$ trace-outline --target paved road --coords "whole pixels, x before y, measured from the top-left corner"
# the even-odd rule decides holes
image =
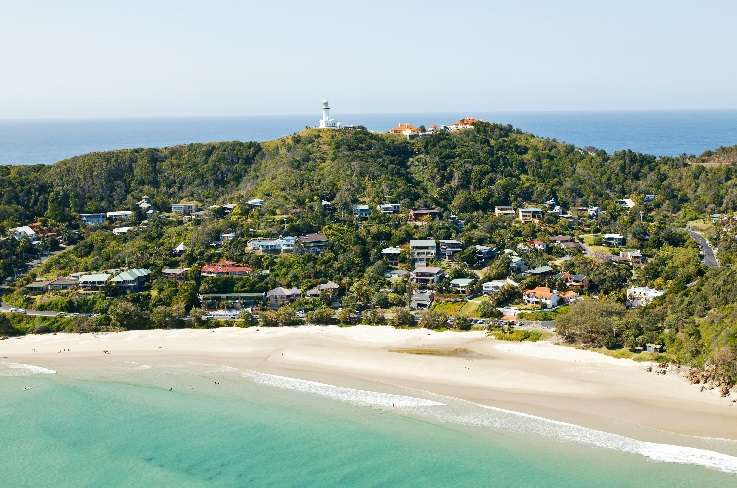
[[[691,229],[687,229],[690,236],[696,241],[700,248],[703,255],[703,263],[709,267],[718,268],[720,265],[712,247],[708,240],[700,233],[696,231]]]
[[[55,317],[64,312],[51,311],[25,310],[25,315],[34,316]],[[11,308],[19,308],[5,303],[0,303],[0,313],[22,313],[20,312],[11,312]],[[88,316],[91,314],[76,314],[82,316]],[[70,313],[66,315],[71,315]]]

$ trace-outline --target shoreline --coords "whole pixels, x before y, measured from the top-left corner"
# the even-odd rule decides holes
[[[486,337],[485,332],[435,332],[424,329],[395,329],[385,326],[303,326],[291,328],[234,328],[157,330],[78,334],[64,333],[21,336],[0,341],[0,367],[13,363],[39,368],[37,375],[52,372],[75,378],[104,374],[105,368],[120,361],[134,361],[151,366],[187,364],[197,374],[197,364],[210,364],[290,378],[377,392],[421,397],[435,395],[486,407],[505,410],[637,439],[703,448],[713,446],[713,442],[737,442],[737,406],[714,391],[701,391],[678,374],[659,375],[645,371],[647,364],[545,342],[521,343],[499,341]]]

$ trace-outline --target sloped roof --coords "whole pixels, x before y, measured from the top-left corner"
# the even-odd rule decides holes
[[[304,243],[308,243],[321,242],[328,241],[328,238],[324,234],[320,233],[311,233],[298,238],[299,242]]]
[[[229,273],[249,273],[253,270],[249,266],[241,265],[231,261],[222,260],[216,263],[204,265],[201,270],[202,273],[224,274]]]
[[[139,269],[133,269],[122,272],[113,278],[112,281],[114,282],[133,281],[139,278],[147,276],[150,274],[150,270],[141,268]]]
[[[91,273],[93,274],[88,274],[80,276],[79,281],[80,283],[106,281],[111,278],[111,274],[107,273]]]
[[[268,297],[277,296],[291,296],[300,295],[301,292],[299,288],[285,288],[280,286],[266,292]]]

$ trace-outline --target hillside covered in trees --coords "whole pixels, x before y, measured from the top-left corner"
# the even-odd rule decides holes
[[[342,304],[380,321],[374,310],[405,307],[411,291],[405,284],[385,284],[381,247],[405,245],[411,239],[458,239],[470,250],[474,244],[514,249],[532,240],[548,240],[552,235],[618,233],[627,236],[627,247],[640,249],[649,262],[636,270],[579,253],[559,263],[560,272],[584,273],[592,280],[591,297],[571,306],[572,313],[558,321],[563,339],[597,347],[641,347],[650,342],[664,343],[669,360],[707,370],[720,385],[737,383],[737,296],[734,291],[735,230],[722,226],[714,236],[724,267],[708,270],[700,264],[696,247],[684,231],[687,222],[715,214],[729,215],[737,210],[737,165],[694,164],[713,157],[658,157],[626,151],[610,154],[537,137],[499,124],[477,123],[472,130],[438,133],[414,139],[356,129],[303,131],[271,142],[228,142],[92,153],[49,165],[0,167],[0,232],[36,221],[59,230],[76,247],[41,266],[34,277],[121,267],[146,267],[155,270],[177,266],[197,267],[224,257],[262,271],[239,279],[199,278],[173,285],[165,280],[155,280],[149,291],[109,300],[86,297],[45,297],[34,302],[44,308],[95,312],[118,327],[172,326],[197,308],[197,293],[264,292],[276,286],[310,288],[330,278],[342,287]],[[603,210],[598,218],[572,222],[547,214],[537,225],[514,223],[493,216],[495,205],[542,205],[552,198],[565,210],[595,206]],[[321,231],[331,242],[323,254],[258,255],[247,251],[248,238],[304,234]],[[181,200],[197,200],[206,208],[214,204],[235,204],[232,214],[194,223],[142,216],[136,203],[146,194],[155,208],[164,211]],[[408,225],[406,217],[373,214],[363,222],[352,218],[352,204],[368,204],[371,209],[385,202],[399,203],[402,209],[437,207],[442,217],[423,226]],[[132,209],[141,228],[121,238],[105,230],[86,229],[79,220],[79,213]],[[503,255],[488,263],[479,263],[468,250],[446,266],[449,277],[505,278],[510,258]],[[21,256],[33,251],[26,240],[0,240],[0,279],[10,275]],[[624,289],[631,284],[654,286],[667,292],[645,308],[625,309]],[[541,252],[533,250],[524,256],[531,268],[565,256],[556,250]],[[560,286],[559,278],[536,279],[527,276],[523,286]],[[616,203],[619,198],[632,198],[637,207],[631,212]],[[181,241],[188,251],[174,258],[169,251]],[[263,208],[251,209],[247,203],[253,197],[265,200]],[[231,240],[213,248],[223,234],[233,234]],[[518,297],[494,297],[496,306]],[[731,154],[735,149],[721,149],[718,154]],[[329,214],[322,201],[332,202]]]
[[[279,211],[298,209],[323,199],[346,205],[358,202],[376,204],[385,201],[398,201],[408,206],[436,205],[459,214],[493,210],[494,206],[546,200],[554,196],[562,206],[604,203],[616,197],[635,194],[656,194],[656,206],[668,213],[691,212],[705,214],[737,210],[737,169],[731,165],[709,168],[693,164],[686,157],[662,158],[626,151],[609,154],[602,151],[583,150],[573,146],[523,133],[508,126],[479,123],[474,130],[451,134],[441,133],[410,141],[402,137],[359,130],[325,131],[309,130],[271,142],[230,142],[186,145],[159,149],[136,149],[93,153],[64,160],[54,165],[0,166],[0,223],[8,227],[40,216],[62,220],[75,213],[130,208],[141,195],[149,195],[160,208],[183,199],[222,201],[248,196],[268,197]]]

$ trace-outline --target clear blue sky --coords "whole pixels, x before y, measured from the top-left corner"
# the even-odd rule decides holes
[[[714,108],[737,108],[737,4],[734,0],[546,1],[391,1],[249,2],[219,0],[29,1],[4,2],[0,16],[0,118],[286,114],[314,112],[324,96],[341,113],[396,112]]]

